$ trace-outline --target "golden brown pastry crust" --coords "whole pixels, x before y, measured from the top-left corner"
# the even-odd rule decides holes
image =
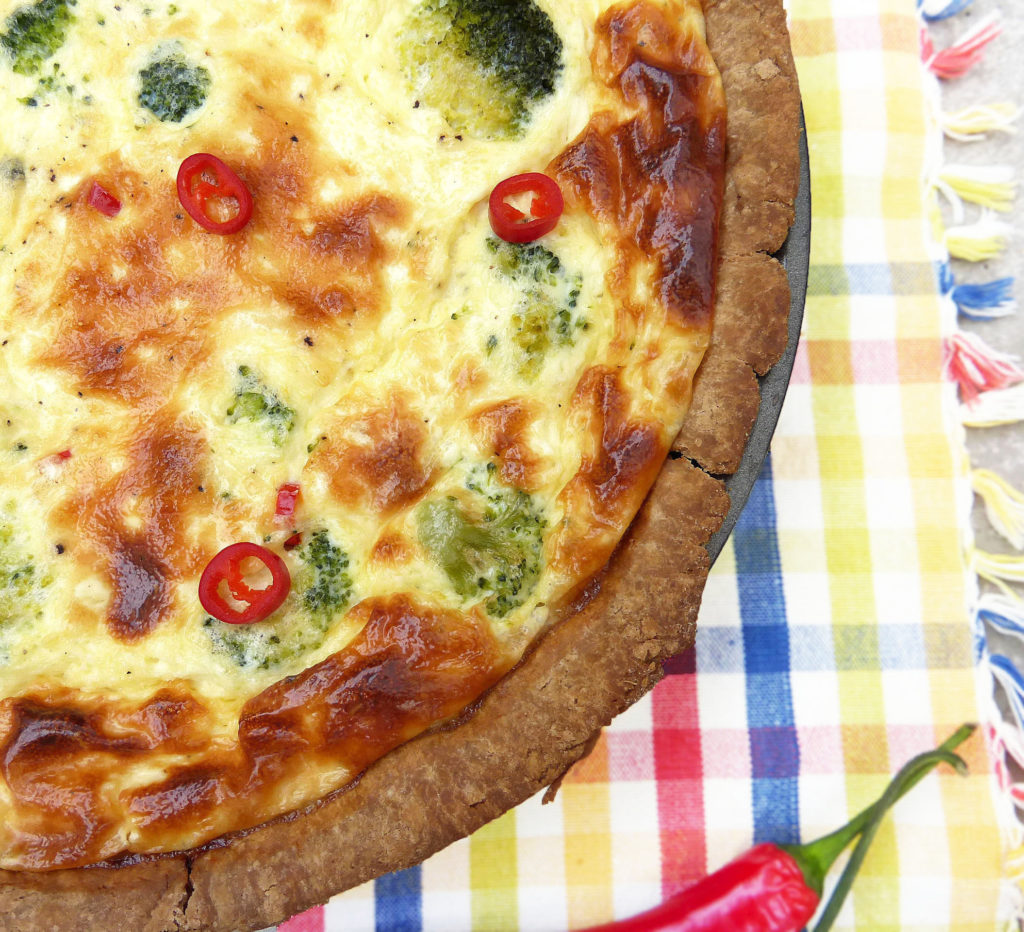
[[[567,615],[514,671],[501,680],[457,727],[432,731],[388,754],[352,786],[303,813],[271,823],[205,850],[123,866],[84,868],[40,874],[0,872],[0,929],[24,932],[47,929],[106,930],[112,925],[149,930],[260,928],[379,874],[413,864],[552,783],[589,750],[599,729],[661,679],[661,660],[692,644],[698,604],[710,560],[703,545],[725,515],[729,501],[722,484],[683,458],[669,460],[630,530],[585,605]],[[709,471],[725,471],[737,464],[756,405],[756,379],[782,351],[787,305],[783,276],[765,253],[779,248],[791,223],[798,178],[799,94],[780,0],[706,0],[708,40],[723,76],[729,107],[729,158],[720,255],[722,280],[711,353],[677,446]],[[728,439],[716,444],[709,439],[712,431]]]
[[[786,344],[789,289],[784,268],[768,254],[780,249],[794,220],[794,205],[799,185],[800,96],[782,3],[777,0],[704,0],[708,42],[722,76],[728,111],[726,182],[720,225],[718,287],[711,347],[695,380],[693,400],[673,448],[716,475],[735,472],[761,402],[755,374],[762,375],[780,358]]]
[[[116,868],[84,868],[44,873],[0,871],[0,928],[7,932],[47,932],[61,930],[107,930],[115,928],[133,929],[142,932],[163,932],[180,928],[187,899],[187,868],[184,858],[175,858]]]
[[[714,327],[710,346],[695,380],[692,402],[672,449],[692,459],[713,474],[730,474],[737,469],[746,441],[759,409],[760,393],[756,375],[763,375],[780,357],[785,347],[790,293],[786,271],[777,260],[763,253],[725,256],[720,263]]]
[[[704,0],[709,45],[719,67],[725,91],[729,116],[726,188],[721,221],[719,250],[722,257],[774,252],[782,246],[794,218],[794,204],[799,182],[799,135],[800,101],[795,68],[790,50],[785,11],[778,0]]]

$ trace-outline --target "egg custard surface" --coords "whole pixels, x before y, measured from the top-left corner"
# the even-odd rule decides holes
[[[460,718],[522,658],[605,566],[659,472],[690,403],[693,379],[710,340],[725,143],[725,100],[695,0],[431,0],[363,3],[40,0],[34,4],[0,3],[0,784],[0,869],[42,871],[193,848],[308,806],[351,782],[391,749]],[[489,203],[498,183],[529,173],[545,174],[565,202],[553,230],[527,242],[509,242]],[[288,571],[282,603],[265,617],[234,624],[279,584],[278,564]],[[251,218],[230,233],[242,196],[216,175],[220,163],[252,198]],[[502,201],[515,219],[537,211],[535,188]],[[199,172],[181,193],[181,164],[199,153],[216,159]],[[188,209],[202,183],[213,187],[205,225]],[[223,573],[204,583],[228,609],[211,611],[200,580],[211,565]],[[231,566],[217,555],[242,542],[258,549]]]

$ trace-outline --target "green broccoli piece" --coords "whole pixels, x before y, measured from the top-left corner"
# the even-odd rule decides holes
[[[420,543],[444,572],[458,595],[468,601],[485,600],[486,611],[493,617],[502,618],[524,603],[534,590],[541,574],[543,538],[546,522],[541,509],[531,495],[519,489],[501,485],[495,478],[496,467],[489,463],[483,481],[478,480],[479,470],[472,474],[466,484],[468,494],[424,501],[417,509],[418,533]]]
[[[54,61],[51,73],[43,73],[39,77],[33,94],[18,98],[18,102],[29,107],[38,107],[43,99],[50,94],[63,91],[69,94],[75,94],[75,86],[68,83],[67,77],[60,68],[60,64]]]
[[[577,310],[582,284],[582,276],[569,276],[556,255],[537,243],[519,244],[506,242],[495,237],[488,237],[487,248],[494,257],[494,268],[499,274],[512,281],[521,289],[522,296],[509,317],[510,337],[516,348],[518,374],[527,381],[536,378],[551,347],[573,346],[575,342],[576,331],[588,329],[588,322]],[[485,347],[489,355],[497,344],[496,336],[491,334]]]
[[[210,73],[204,66],[191,64],[180,49],[171,49],[154,58],[140,73],[141,87],[138,97],[138,104],[162,121],[179,123],[205,103],[211,84]]]
[[[0,628],[6,627],[18,618],[26,600],[32,596],[37,586],[36,570],[32,561],[13,551],[12,544],[13,531],[10,525],[0,525],[0,584]]]
[[[295,411],[281,400],[271,389],[267,387],[249,366],[242,365],[238,367],[239,383],[233,402],[226,412],[228,422],[233,424],[243,420],[261,424],[270,434],[276,446],[282,446],[286,440],[295,423]]]
[[[67,78],[61,70],[58,64],[54,63],[52,73],[41,76],[37,83],[37,92],[42,93],[58,91],[62,88],[69,93],[74,93],[74,86],[66,83]]]
[[[38,72],[43,61],[54,55],[65,42],[68,30],[73,18],[70,8],[76,4],[77,0],[38,0],[35,3],[18,8],[7,17],[4,23],[5,30],[0,36],[0,45],[10,59],[14,72],[25,75],[32,75]]]
[[[21,622],[40,613],[40,591],[51,583],[51,579],[40,576],[31,557],[21,552],[15,543],[13,525],[0,522],[0,663],[7,659],[7,637],[12,629]]]
[[[349,556],[333,543],[327,531],[321,530],[314,533],[299,553],[309,570],[302,596],[303,607],[311,617],[331,619],[348,605],[351,596],[353,583],[349,571]]]
[[[224,654],[239,667],[264,670],[276,667],[289,660],[300,657],[322,645],[329,626],[328,621],[322,618],[311,619],[301,613],[292,612],[257,623],[246,625],[231,625],[208,616],[203,619],[203,627],[215,651]]]
[[[530,121],[533,105],[553,93],[562,68],[562,42],[548,15],[531,0],[423,0],[406,21],[398,54],[407,80],[419,99],[440,111],[454,131],[489,138],[516,138]]]
[[[311,535],[308,542],[296,552],[304,565],[293,579],[293,590],[298,596],[298,606],[294,611],[280,612],[277,617],[252,625],[230,625],[207,616],[202,624],[216,649],[225,654],[241,668],[269,669],[317,649],[323,642],[333,622],[350,604],[353,588],[348,555],[334,543],[326,530],[318,530]]]

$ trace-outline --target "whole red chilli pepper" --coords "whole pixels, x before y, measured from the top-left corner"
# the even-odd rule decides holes
[[[819,902],[819,894],[810,888],[800,867],[792,856],[776,845],[765,843],[756,846],[705,879],[677,894],[653,909],[639,915],[599,928],[621,932],[652,932],[656,930],[730,930],[734,932],[758,932],[802,929],[814,914]]]
[[[882,797],[839,830],[806,845],[759,844],[709,876],[673,896],[655,908],[634,917],[593,928],[587,932],[801,932],[818,909],[826,874],[839,856],[858,835],[859,840],[813,932],[824,932],[832,926],[883,817],[893,804],[940,762],[949,763],[964,774],[967,765],[951,751],[973,733],[974,725],[964,725],[937,749],[914,757],[895,776]]]

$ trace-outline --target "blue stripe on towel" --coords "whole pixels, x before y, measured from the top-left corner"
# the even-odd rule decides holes
[[[417,866],[380,877],[375,882],[375,925],[378,932],[420,932],[422,925],[421,867]]]
[[[790,677],[790,648],[777,537],[771,462],[769,455],[733,533],[742,627],[753,786],[754,841],[795,842],[799,817],[798,783],[799,753],[794,723]]]

